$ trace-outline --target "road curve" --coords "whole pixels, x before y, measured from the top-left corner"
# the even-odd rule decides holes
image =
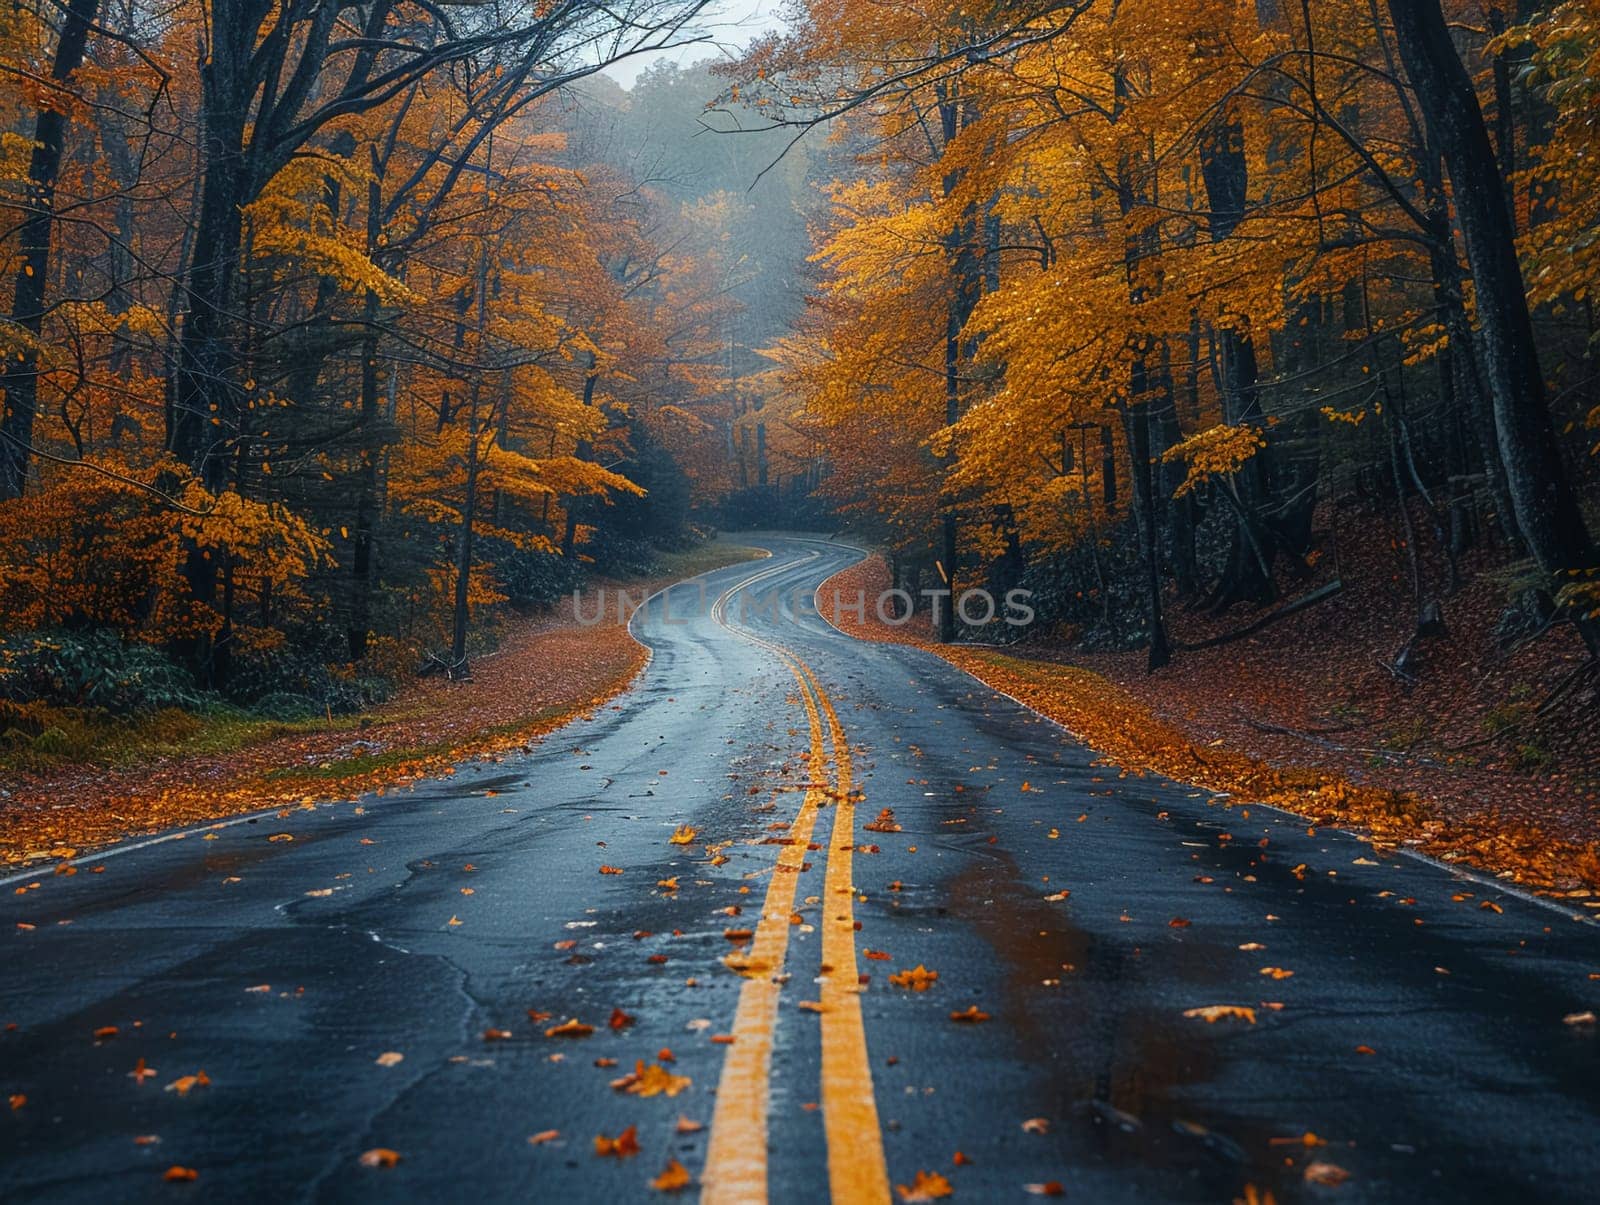
[[[957,1201],[1021,1200],[1048,1186],[1079,1202],[1234,1201],[1251,1187],[1280,1201],[1594,1201],[1600,1176],[1597,1027],[1563,1020],[1600,1006],[1600,932],[1557,909],[1261,808],[1221,809],[1203,792],[1152,778],[1122,777],[1056,727],[921,650],[852,642],[809,609],[813,590],[860,553],[829,541],[772,537],[772,560],[721,569],[656,598],[633,622],[654,658],[632,690],[523,753],[378,798],[278,812],[6,885],[0,905],[0,1093],[0,1199],[20,1201],[262,1200],[599,1201],[658,1199],[649,1182],[677,1159],[707,1202],[882,1201],[925,1171],[949,1177]],[[610,1086],[642,1060],[688,1079],[653,1097]],[[594,1141],[633,1126],[638,1155],[597,1156]],[[889,976],[921,966],[938,974],[926,991],[893,985]],[[588,1037],[545,1036],[569,1017],[595,1027]],[[360,1164],[374,1147],[400,1153],[390,1168]],[[170,1166],[195,1169],[194,1182],[165,1182]],[[867,828],[888,807],[899,829]]]

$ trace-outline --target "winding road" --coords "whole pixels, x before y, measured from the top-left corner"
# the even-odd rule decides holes
[[[1222,807],[1204,791],[1109,768],[1062,730],[922,650],[851,641],[809,608],[816,586],[861,555],[847,546],[787,536],[761,540],[773,558],[720,570],[655,597],[633,623],[654,658],[632,689],[522,753],[377,798],[270,813],[83,857],[78,875],[14,877],[0,895],[0,1091],[26,1101],[0,1113],[0,1196],[8,1201],[335,1200],[606,1202],[665,1199],[649,1183],[677,1159],[705,1202],[884,1202],[947,1177],[956,1201],[1025,1200],[1048,1192],[1081,1202],[1235,1201],[1571,1202],[1600,1199],[1600,1049],[1595,1024],[1567,1019],[1600,1006],[1600,931],[1549,903],[1259,807]],[[637,1155],[597,1155],[594,1141],[632,1128]],[[364,1167],[361,1154],[397,1151],[394,1166]],[[546,1035],[574,1017],[593,1033]]]

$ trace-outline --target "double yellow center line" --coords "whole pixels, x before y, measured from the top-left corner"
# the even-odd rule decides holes
[[[708,1205],[758,1205],[768,1199],[767,1149],[771,1059],[798,880],[820,811],[833,799],[832,826],[826,842],[821,955],[821,1095],[831,1200],[838,1205],[890,1201],[890,1190],[866,1044],[856,960],[852,859],[855,827],[849,743],[833,703],[809,666],[792,651],[727,623],[727,603],[736,593],[794,567],[788,564],[768,568],[734,585],[713,604],[711,618],[738,636],[777,655],[795,677],[810,727],[808,788],[780,851],[748,953],[727,960],[744,975],[728,1052],[720,1078],[702,1184],[702,1201]],[[829,745],[834,776],[829,784]]]

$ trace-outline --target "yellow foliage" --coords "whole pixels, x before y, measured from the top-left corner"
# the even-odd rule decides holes
[[[1199,485],[1219,476],[1232,476],[1265,445],[1265,439],[1256,427],[1219,424],[1186,439],[1168,449],[1163,455],[1163,461],[1186,461],[1188,468],[1187,476],[1174,492],[1175,497],[1184,496]]]

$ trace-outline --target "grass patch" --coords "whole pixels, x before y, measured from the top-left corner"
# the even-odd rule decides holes
[[[425,745],[410,746],[370,753],[360,753],[333,761],[273,768],[263,776],[269,781],[306,780],[322,782],[336,781],[374,772],[394,769],[402,765],[447,755],[453,750],[450,742],[436,742]]]
[[[686,551],[664,553],[659,556],[660,574],[673,576],[676,580],[695,576],[731,565],[766,557],[768,553],[763,549],[714,541]]]
[[[262,776],[269,781],[308,781],[326,784],[431,762],[461,760],[465,754],[458,743],[449,740],[369,752],[359,752],[337,760],[277,767]],[[585,706],[553,705],[538,710],[516,720],[483,728],[476,736],[475,743],[502,744],[504,740],[532,730],[545,730],[551,721],[562,720],[583,710]]]
[[[0,716],[0,770],[22,773],[42,773],[67,765],[123,766],[153,759],[226,753],[275,737],[356,727],[361,717],[349,716],[289,721],[261,717],[236,708],[220,706],[193,713],[176,708],[130,716],[118,716],[92,709],[64,708],[35,703],[8,706]]]

